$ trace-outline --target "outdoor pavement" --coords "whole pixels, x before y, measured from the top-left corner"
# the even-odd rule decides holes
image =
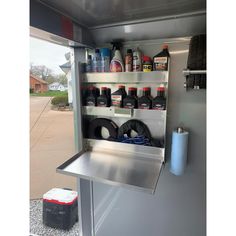
[[[50,104],[51,97],[30,97],[30,199],[38,199],[42,198],[43,194],[52,188],[57,187],[67,187],[76,190],[76,179],[77,178],[56,173],[56,168],[75,154],[74,148],[73,111],[57,111],[51,110],[51,102]]]

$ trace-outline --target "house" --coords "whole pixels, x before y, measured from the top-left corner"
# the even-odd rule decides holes
[[[45,81],[41,79],[34,75],[30,74],[30,88],[32,91],[32,92],[36,93],[40,93],[48,91],[48,83]]]
[[[54,82],[54,83],[48,85],[48,89],[52,91],[64,91],[68,90],[68,87],[67,86],[62,84],[58,82]]]
[[[69,104],[72,104],[72,98],[73,100],[72,93],[72,86],[71,69],[71,65],[70,52],[69,52],[65,54],[65,59],[66,57],[67,62],[62,65],[60,65],[61,70],[66,74],[67,80],[68,96],[68,100]]]

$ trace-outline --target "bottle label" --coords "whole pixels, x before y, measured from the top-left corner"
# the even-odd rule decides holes
[[[133,71],[141,71],[141,62],[138,56],[137,55],[133,55]]]
[[[143,65],[143,72],[148,72],[152,71],[152,65]]]
[[[154,70],[167,70],[167,65],[168,67],[167,61],[168,63],[168,58],[166,57],[155,57],[154,60]]]
[[[159,104],[154,104],[153,107],[154,110],[165,110],[165,105]]]
[[[106,105],[106,102],[102,101],[98,101],[97,104],[97,106],[102,107],[106,107],[107,103]]]
[[[127,102],[129,103],[124,104],[124,108],[130,108],[128,109],[134,108],[134,104]]]
[[[125,59],[125,71],[127,72],[131,72],[132,70],[132,56],[126,56]]]
[[[111,95],[112,102],[112,106],[121,107],[122,96],[120,95]]]
[[[118,61],[113,60],[110,65],[110,71],[113,72],[122,72],[122,66],[120,62]]]
[[[92,101],[87,101],[86,105],[89,106],[95,106],[95,103]]]
[[[150,109],[150,105],[146,103],[143,103],[139,104],[139,109]]]

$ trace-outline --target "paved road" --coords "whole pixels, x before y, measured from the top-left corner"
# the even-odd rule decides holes
[[[69,111],[54,111],[50,109],[50,97],[31,97],[30,100],[30,199],[42,198],[42,195],[50,189],[54,187],[68,187],[76,190],[76,180],[75,178],[56,173],[55,168],[75,154],[74,149],[73,115],[73,112]]]

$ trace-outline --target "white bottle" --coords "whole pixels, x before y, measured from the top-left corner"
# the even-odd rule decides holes
[[[120,50],[119,45],[114,44],[115,52],[110,64],[110,71],[113,72],[124,72],[124,65]]]
[[[134,72],[138,71],[142,71],[142,62],[141,57],[142,59],[142,54],[140,50],[138,49],[140,48],[138,48],[134,50],[133,53],[133,70]]]

